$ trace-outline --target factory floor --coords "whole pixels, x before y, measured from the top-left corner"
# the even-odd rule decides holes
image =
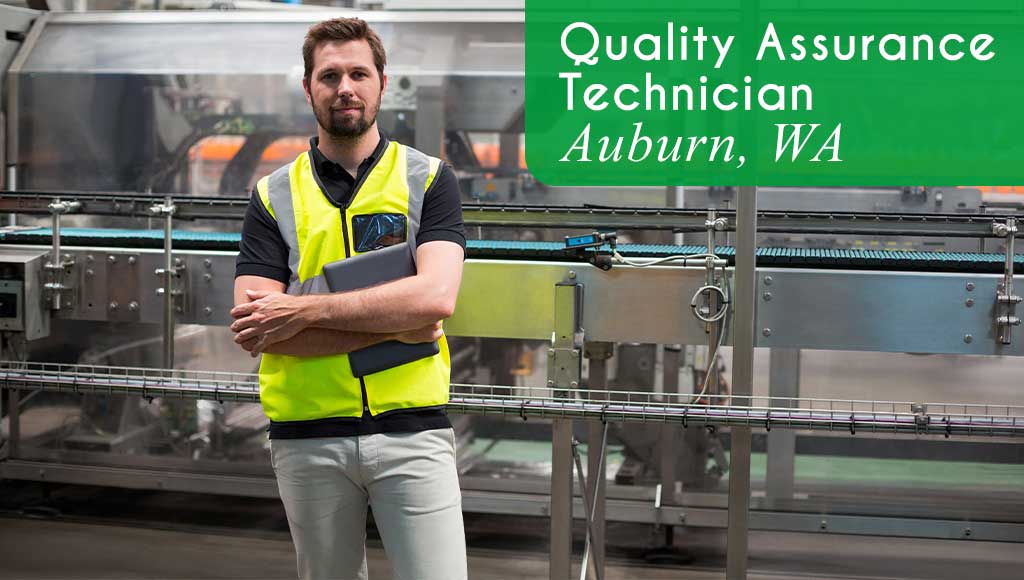
[[[0,487],[0,579],[102,579],[151,578],[198,579],[253,579],[294,577],[294,554],[279,501],[178,493],[65,486],[48,486],[44,496],[40,484],[1,482]],[[870,578],[986,580],[1018,577],[1024,558],[1019,545],[1011,544],[767,532],[750,533],[750,578],[754,580]],[[650,546],[657,537],[649,526],[630,524],[609,525],[609,562],[605,578],[645,580],[678,579],[708,580],[724,578],[725,530],[680,530],[674,540],[678,561],[652,564]],[[470,577],[474,580],[547,579],[547,520],[539,518],[471,515],[466,516]],[[383,548],[371,530],[368,555],[372,580],[391,578]],[[576,559],[583,549],[577,544]]]

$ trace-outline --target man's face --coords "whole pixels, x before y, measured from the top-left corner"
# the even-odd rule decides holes
[[[307,99],[311,105],[319,125],[329,134],[336,137],[348,138],[361,136],[374,125],[380,106],[383,91],[386,86],[386,76],[381,77],[375,68],[372,50],[366,40],[340,42],[336,41],[322,44],[314,50],[314,67],[308,80],[304,79],[303,84]]]

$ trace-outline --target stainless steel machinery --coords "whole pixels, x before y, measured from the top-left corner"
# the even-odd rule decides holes
[[[521,13],[365,13],[388,44],[390,83],[380,122],[391,135],[451,161],[463,182],[470,253],[457,312],[446,327],[453,340],[455,376],[450,411],[459,417],[464,505],[468,511],[552,518],[552,577],[564,578],[570,559],[572,517],[589,520],[587,558],[601,564],[604,521],[646,522],[667,530],[682,526],[728,527],[730,569],[743,571],[747,528],[1024,542],[1019,433],[1024,429],[1024,395],[1019,388],[1024,338],[1018,331],[1017,214],[1005,207],[988,213],[975,189],[837,191],[549,188],[535,181],[523,165],[523,17]],[[0,477],[263,496],[276,495],[254,380],[255,362],[236,349],[226,328],[240,219],[254,179],[301,148],[314,126],[299,87],[301,37],[309,24],[332,14],[287,13],[33,14],[5,77],[5,192],[0,195],[0,213],[13,216],[0,231],[0,373],[4,443]],[[617,245],[568,250],[561,237],[596,230],[617,233]],[[239,52],[237,38],[260,38]]]

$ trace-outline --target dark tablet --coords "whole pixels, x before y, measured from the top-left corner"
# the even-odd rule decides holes
[[[405,242],[324,265],[324,275],[329,289],[333,292],[342,292],[358,290],[414,275],[416,270],[410,246]],[[387,341],[349,353],[348,357],[354,377],[361,377],[439,354],[438,342],[409,344],[398,341]]]

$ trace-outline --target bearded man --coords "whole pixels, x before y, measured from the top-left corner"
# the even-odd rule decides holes
[[[454,580],[467,578],[465,544],[453,431],[445,410],[449,392],[450,358],[440,321],[452,315],[461,279],[465,242],[458,182],[449,165],[387,138],[376,125],[387,81],[385,52],[379,35],[360,19],[341,18],[320,22],[309,29],[302,50],[305,69],[302,87],[319,126],[307,153],[257,182],[244,222],[234,289],[234,340],[253,357],[262,354],[259,375],[261,402],[270,422],[271,458],[296,550],[299,578],[367,579],[365,547],[367,509],[369,505],[397,580]],[[400,243],[410,244],[416,275],[356,291],[327,294],[323,266]],[[407,343],[438,342],[438,354],[358,377],[351,368],[348,353],[393,339]]]

